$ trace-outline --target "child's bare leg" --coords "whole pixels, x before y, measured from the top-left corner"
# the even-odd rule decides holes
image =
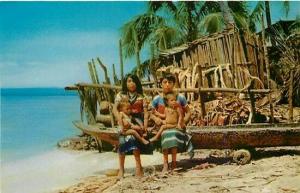
[[[119,153],[119,167],[118,178],[123,178],[124,176],[124,168],[125,158],[125,154],[121,153]]]
[[[176,167],[176,161],[177,151],[177,147],[173,147],[175,148],[171,148],[172,159],[172,163],[171,168],[173,171]]]
[[[135,137],[141,142],[146,145],[149,144],[149,141],[148,141],[142,137],[140,136],[138,132],[132,129],[130,129],[126,131],[125,134],[128,135],[134,135],[134,137]]]
[[[166,128],[162,126],[159,130],[156,135],[149,140],[151,142],[157,141],[161,135],[162,133],[165,129]]]
[[[136,177],[140,178],[141,176],[142,178],[143,174],[141,162],[140,155],[140,151],[139,149],[135,149],[134,151],[133,149],[134,158],[135,156],[136,166]]]
[[[164,149],[163,152],[163,160],[164,158],[163,163],[163,168],[162,172],[164,173],[168,172],[168,149]]]
[[[150,139],[150,143],[151,142],[158,140],[164,130],[171,128],[176,127],[176,125],[167,124],[162,126],[161,127],[155,136]]]

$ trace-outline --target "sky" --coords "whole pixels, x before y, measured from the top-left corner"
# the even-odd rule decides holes
[[[1,88],[13,87],[64,87],[80,82],[91,82],[89,76],[87,64],[92,59],[100,58],[103,63],[107,65],[111,77],[112,75],[112,64],[115,64],[117,73],[119,74],[119,49],[120,29],[123,24],[127,22],[135,16],[146,11],[146,6],[147,2],[137,2],[132,2],[0,2],[0,74],[1,78],[0,85]],[[272,20],[274,22],[286,18],[281,6],[282,2],[271,2]],[[288,19],[295,19],[300,9],[300,2],[291,2]],[[136,64],[134,58],[125,60],[125,65],[124,69],[125,73],[129,72]],[[104,80],[102,70],[98,69],[100,80]],[[143,54],[142,60],[146,58],[146,54]],[[255,6],[255,2],[249,4]]]

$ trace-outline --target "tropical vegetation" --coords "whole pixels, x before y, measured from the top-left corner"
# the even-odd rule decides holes
[[[126,58],[136,56],[137,66],[134,70],[141,76],[150,74],[149,63],[142,63],[140,59],[140,52],[143,50],[151,54],[149,58],[153,58],[161,50],[165,50],[197,39],[209,34],[223,31],[224,29],[234,27],[252,32],[256,32],[259,26],[261,29],[261,16],[263,13],[266,17],[266,26],[270,28],[272,23],[271,18],[272,11],[269,5],[273,2],[265,1],[258,1],[252,12],[249,8],[249,2],[243,1],[179,1],[174,2],[170,1],[151,1],[147,3],[147,11],[140,15],[138,15],[123,25],[121,29],[123,50]],[[282,74],[275,69],[276,65],[281,69],[288,69],[284,74],[291,69],[290,65],[286,65],[286,62],[276,60],[272,60],[271,66],[273,70],[272,74]],[[285,43],[282,38],[277,38],[277,44],[274,31],[271,38],[272,45],[281,45]],[[299,33],[299,18],[295,23],[290,26],[290,34],[294,33]],[[285,11],[286,16],[289,11],[289,1],[283,1],[282,6]],[[281,49],[278,53],[278,58],[288,52]],[[294,60],[297,65],[293,65],[293,68],[299,68],[299,57]],[[285,78],[281,77],[281,83],[287,82]],[[287,34],[283,35],[287,39]],[[277,35],[282,34],[278,31]],[[300,93],[300,89],[296,92]],[[283,41],[278,42],[279,39]],[[296,84],[300,85],[300,82]],[[283,47],[287,48],[288,46]]]

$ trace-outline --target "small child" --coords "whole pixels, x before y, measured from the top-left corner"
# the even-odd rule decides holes
[[[118,104],[117,109],[121,117],[120,118],[122,122],[121,129],[121,134],[126,135],[132,135],[138,139],[141,142],[146,145],[149,144],[149,141],[139,135],[143,133],[143,126],[141,125],[133,124],[134,120],[131,116],[131,112],[130,103],[127,101],[122,101]],[[136,122],[138,122],[137,120]]]
[[[163,122],[163,124],[155,136],[150,139],[150,143],[151,142],[158,140],[164,130],[169,129],[175,128],[182,129],[182,127],[184,124],[184,119],[182,110],[178,104],[176,100],[176,94],[172,92],[171,93],[167,93],[164,98],[165,103],[166,105],[165,110],[165,114],[162,114],[156,111],[154,111],[154,114],[162,119],[166,119]]]

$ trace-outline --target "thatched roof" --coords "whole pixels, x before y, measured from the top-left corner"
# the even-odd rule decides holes
[[[160,57],[170,57],[170,56],[178,54],[190,49],[190,48],[194,48],[196,46],[200,44],[206,43],[208,41],[214,40],[219,38],[219,37],[224,35],[225,34],[229,35],[234,33],[234,31],[232,28],[231,30],[227,30],[222,32],[211,34],[206,36],[202,36],[202,37],[193,41],[194,42],[189,42],[176,47],[174,47],[170,49],[160,51]]]
[[[202,37],[191,42],[186,43],[179,46],[164,50],[160,50],[160,54],[155,59],[154,57],[153,62],[160,66],[163,64],[164,65],[171,63],[173,63],[172,62],[175,56],[175,60],[179,55],[181,58],[182,53],[186,51],[194,48],[200,44],[203,44],[209,41],[216,39],[225,34],[232,34],[234,33],[234,29],[229,29],[231,30],[225,30],[222,32],[211,34],[206,36],[202,36]],[[150,64],[150,59],[145,61],[142,63],[146,65]]]

